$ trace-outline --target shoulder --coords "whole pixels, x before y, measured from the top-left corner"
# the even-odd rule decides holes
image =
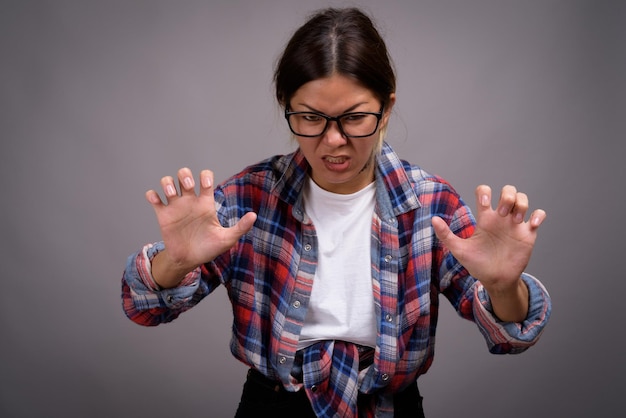
[[[457,193],[449,182],[440,176],[432,173],[424,169],[415,163],[411,163],[399,157],[389,144],[385,143],[382,149],[381,157],[379,161],[380,168],[388,188],[395,191],[394,194],[405,193],[410,193],[408,189],[415,193],[420,200],[425,197],[432,195],[443,194],[448,194],[457,195]]]
[[[401,160],[402,167],[405,172],[412,182],[417,183],[434,183],[446,185],[450,186],[449,185],[448,181],[438,175],[432,173],[424,169],[420,166],[414,163],[409,162],[405,160]]]
[[[469,216],[466,223],[472,223],[470,212],[469,208],[454,187],[446,180],[440,176],[431,173],[413,164],[407,162],[403,162],[403,166],[422,207],[423,208],[428,208],[431,213],[450,219],[456,216],[460,216],[465,219]]]
[[[234,186],[237,187],[255,185],[269,185],[277,182],[286,170],[293,158],[293,154],[275,155],[248,166],[219,184],[220,189],[226,189]]]
[[[424,169],[418,165],[405,160],[401,160],[402,167],[406,175],[414,190],[420,195],[423,193],[442,192],[450,192],[456,194],[456,192],[451,184],[447,180],[440,176],[432,173]]]
[[[216,189],[216,199],[225,199],[234,204],[245,205],[272,201],[276,199],[283,201],[288,204],[294,204],[297,200],[307,176],[308,166],[301,152],[296,151],[290,154],[282,155],[276,155],[249,166],[220,184]]]

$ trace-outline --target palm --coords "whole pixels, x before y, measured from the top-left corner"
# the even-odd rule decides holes
[[[504,190],[498,208],[492,209],[489,203],[491,192],[489,188],[485,186],[477,187],[477,193],[483,200],[478,205],[476,230],[470,238],[464,239],[454,236],[443,220],[439,219],[433,221],[437,235],[448,248],[459,262],[465,267],[472,276],[481,281],[484,286],[490,288],[508,287],[517,281],[529,262],[537,235],[537,228],[545,216],[545,212],[540,210],[535,211],[529,222],[523,222],[523,218],[527,209],[527,203],[525,195]],[[498,213],[502,209],[504,213]]]
[[[162,238],[170,261],[182,269],[192,269],[213,259],[233,246],[238,239],[251,228],[256,217],[254,214],[247,214],[233,227],[224,229],[218,220],[214,201],[212,183],[212,174],[206,170],[201,173],[201,181],[200,192],[196,194],[192,175],[188,169],[181,169],[178,174],[181,193],[176,193],[172,177],[165,177],[161,180],[168,204],[164,204],[153,190],[148,191],[146,196],[154,208],[161,231]]]
[[[165,246],[173,260],[183,261],[187,264],[198,265],[208,261],[228,248],[223,248],[224,237],[224,229],[219,222],[214,207],[213,199],[206,196],[193,196],[185,195],[168,204],[161,207],[155,208],[157,218]]]
[[[508,283],[517,280],[528,264],[537,233],[530,232],[526,224],[514,224],[510,218],[502,218],[494,211],[483,214],[477,221],[476,232],[468,239],[459,241],[453,253],[470,274],[481,281],[484,285],[492,284],[499,280]]]

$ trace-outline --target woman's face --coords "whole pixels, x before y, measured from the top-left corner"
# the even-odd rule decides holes
[[[374,151],[378,148],[381,130],[387,123],[391,109],[395,101],[393,93],[383,115],[377,130],[371,136],[359,138],[345,138],[339,130],[336,122],[330,122],[328,128],[324,134],[318,137],[304,137],[296,136],[299,146],[311,168],[312,179],[325,190],[336,193],[347,194],[357,192],[374,180]],[[310,111],[322,113],[329,116],[336,116],[351,112],[379,112],[382,105],[371,91],[352,79],[341,75],[333,75],[329,77],[311,81],[301,86],[291,98],[289,111],[302,112]]]

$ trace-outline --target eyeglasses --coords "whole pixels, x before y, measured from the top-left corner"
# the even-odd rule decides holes
[[[292,112],[285,109],[285,115],[291,132],[297,136],[304,137],[317,137],[321,136],[326,132],[331,121],[335,121],[341,134],[346,137],[351,138],[358,138],[367,137],[373,135],[378,128],[383,112],[383,106],[381,106],[380,112],[350,112],[334,117],[329,116],[318,112]]]

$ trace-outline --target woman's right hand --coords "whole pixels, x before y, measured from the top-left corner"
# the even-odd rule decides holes
[[[223,228],[217,217],[213,192],[213,172],[204,169],[200,174],[200,185],[198,195],[195,190],[195,183],[191,169],[181,168],[177,174],[180,193],[178,192],[173,178],[169,176],[161,178],[161,184],[167,201],[163,202],[157,192],[153,190],[146,191],[146,198],[154,208],[165,247],[152,261],[152,275],[157,284],[163,288],[169,288],[177,286],[185,275],[200,265],[210,261],[231,248],[239,238],[251,229],[256,219],[256,213],[250,212],[243,216],[236,225],[230,228]]]

